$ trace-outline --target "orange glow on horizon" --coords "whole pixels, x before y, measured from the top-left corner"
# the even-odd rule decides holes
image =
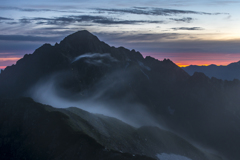
[[[0,66],[0,69],[4,69],[8,66]]]
[[[17,57],[11,57],[9,58],[0,58],[0,62],[3,61],[17,61],[21,58]]]
[[[219,66],[225,66],[230,64],[231,63],[238,62],[240,59],[240,53],[232,53],[228,54],[224,53],[163,53],[159,52],[161,53],[143,53],[143,55],[144,57],[149,56],[153,57],[161,61],[164,59],[169,59],[174,62],[174,63],[180,67],[186,67],[191,65],[204,66],[208,66],[213,64]]]
[[[8,66],[10,66],[14,64],[16,64],[16,62],[20,59],[22,58],[20,57],[0,57],[0,70],[3,69],[4,69]]]
[[[182,67],[188,67],[190,65],[184,65],[180,63],[176,63],[177,66]]]
[[[225,66],[230,64],[231,63],[238,62],[240,59],[240,53],[236,54],[222,54],[212,53],[206,54],[202,53],[196,54],[198,53],[185,53],[181,54],[165,53],[143,53],[143,55],[144,57],[149,56],[153,57],[161,61],[166,58],[167,59],[169,59],[174,62],[177,66],[182,67],[186,67],[191,65],[204,66],[208,66],[212,64],[219,66]],[[16,63],[18,60],[22,58],[23,57],[7,57],[1,58],[0,56],[0,69],[5,69],[6,67]]]
[[[182,67],[187,67],[191,65],[202,66],[216,65],[219,66],[226,66],[231,63],[234,63],[232,61],[230,62],[220,63],[219,65],[219,62],[206,63],[202,62],[203,63],[199,62],[201,63],[189,63],[191,62],[185,63],[175,63],[177,66]]]
[[[187,67],[191,65],[188,65],[176,64],[177,66],[182,67]],[[212,64],[202,64],[200,65],[195,65],[198,66],[208,66]],[[215,65],[218,66],[228,66],[226,65]]]
[[[182,67],[186,67],[190,66],[190,65],[202,66],[208,66],[213,64],[214,63],[208,64],[191,64],[189,65],[188,63],[188,65],[179,63],[176,63],[177,66]],[[213,65],[222,66],[228,66],[226,65],[219,65],[215,64]]]

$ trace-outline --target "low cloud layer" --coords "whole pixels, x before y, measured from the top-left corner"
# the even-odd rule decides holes
[[[26,95],[32,97],[36,101],[41,103],[50,105],[54,107],[61,108],[76,107],[87,111],[93,113],[101,114],[112,117],[116,118],[135,127],[139,127],[145,125],[156,126],[161,127],[147,111],[146,107],[144,105],[133,102],[134,96],[132,93],[128,93],[121,96],[116,99],[111,98],[112,94],[123,91],[123,85],[129,85],[132,81],[132,71],[130,67],[127,71],[123,68],[122,70],[119,70],[113,73],[107,74],[103,77],[89,89],[82,90],[78,93],[73,93],[65,88],[61,87],[61,83],[65,81],[64,78],[69,78],[69,73],[63,72],[52,75],[41,80],[30,89]],[[85,56],[90,57],[85,54],[84,58]]]
[[[184,156],[172,154],[162,153],[163,154],[159,154],[155,155],[160,159],[158,160],[193,160],[189,158]]]
[[[111,67],[110,66],[108,62],[117,62],[119,61],[114,58],[108,53],[101,54],[99,53],[87,53],[82,55],[81,55],[73,59],[72,63],[73,63],[82,59],[87,63],[90,64],[97,66],[101,66],[102,65],[107,66]]]
[[[79,56],[75,58],[74,59],[72,62],[72,63],[81,59],[88,58],[92,59],[97,58],[106,58],[112,61],[118,61],[116,59],[112,57],[109,53],[102,54],[98,53],[86,53],[84,54]]]

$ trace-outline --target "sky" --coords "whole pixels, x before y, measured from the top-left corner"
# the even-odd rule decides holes
[[[134,49],[140,52],[145,56],[151,56],[162,61],[165,57],[180,66],[195,65],[207,65],[211,64],[222,65],[226,65],[232,62],[236,62],[240,60],[240,32],[239,28],[240,24],[240,0],[193,0],[189,1],[183,0],[103,0],[40,0],[36,1],[28,0],[1,0],[0,9],[0,69],[4,69],[5,67],[16,63],[16,61],[25,55],[31,53],[45,43],[49,43],[53,45],[61,40],[68,35],[80,30],[87,30],[97,36],[101,40],[112,46],[118,47],[123,46],[129,49]]]

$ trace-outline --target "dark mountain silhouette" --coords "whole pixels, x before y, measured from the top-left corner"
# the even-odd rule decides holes
[[[239,105],[240,85],[239,80],[225,81],[215,78],[209,78],[205,74],[197,72],[191,76],[168,59],[160,61],[151,57],[144,58],[139,52],[121,47],[117,48],[109,46],[87,31],[79,31],[67,37],[57,45],[44,44],[32,54],[26,55],[14,65],[6,68],[0,75],[0,91],[2,114],[14,114],[4,110],[4,105],[9,108],[18,106],[9,102],[13,101],[20,106],[26,106],[25,100],[16,100],[16,98],[24,96],[31,97],[38,102],[51,105],[55,107],[78,107],[88,111],[97,111],[102,114],[117,118],[139,129],[126,129],[130,127],[112,119],[108,119],[125,132],[114,135],[117,131],[112,123],[107,123],[105,118],[92,115],[76,109],[55,109],[56,113],[60,112],[69,119],[63,122],[64,127],[69,127],[74,130],[78,130],[94,144],[93,148],[98,145],[113,149],[106,154],[111,155],[115,153],[120,157],[125,155],[121,154],[122,151],[138,155],[142,154],[156,159],[156,149],[159,149],[159,154],[175,154],[196,160],[225,159],[238,160],[240,156],[238,149],[240,145],[240,123],[239,119],[240,111]],[[39,143],[35,147],[37,156],[43,152],[47,153],[55,150]],[[93,119],[101,119],[101,126],[105,126],[103,130],[95,126],[98,122],[91,122],[89,116]],[[151,141],[144,146],[141,139],[144,135],[152,137]],[[25,117],[25,113],[17,109],[14,113],[18,114],[20,119]],[[14,134],[11,132],[4,132],[9,125],[2,125],[0,133]],[[38,105],[42,110],[49,111],[42,105],[31,101],[32,106]],[[28,132],[27,138],[32,133],[18,126],[20,132]],[[45,132],[52,132],[51,128],[41,128]],[[4,124],[11,120],[4,118],[0,124]],[[23,146],[22,150],[29,153],[27,146]],[[19,125],[23,125],[19,119],[15,119]],[[59,130],[63,136],[69,134]],[[159,138],[156,134],[163,135],[164,139]],[[6,144],[11,145],[14,138]],[[18,132],[19,141],[23,140]],[[56,156],[49,153],[44,156]],[[38,150],[38,145],[45,146]],[[129,136],[134,132],[135,137]],[[61,116],[54,117],[60,120]],[[33,121],[32,116],[28,121]],[[44,144],[48,139],[43,139]],[[16,151],[16,156],[21,154]],[[153,126],[157,127],[144,127],[142,126]],[[14,149],[14,146],[7,151]],[[163,131],[160,127],[168,131]],[[140,139],[135,139],[139,135]],[[127,143],[122,143],[127,139]],[[80,153],[85,152],[83,149]]]
[[[187,67],[183,67],[182,69],[186,71],[189,75],[193,75],[194,72],[201,72],[208,76],[209,78],[213,77],[224,80],[229,80],[240,79],[240,61],[232,63],[228,64],[230,65],[224,66],[218,66],[213,64],[208,66],[201,66],[191,65]]]
[[[9,159],[43,159],[47,160],[60,159],[66,159],[77,160],[81,159],[90,160],[154,160],[145,156],[134,155],[126,153],[122,153],[114,151],[103,146],[96,141],[90,136],[81,131],[70,127],[70,117],[49,106],[43,105],[35,102],[30,99],[5,99],[0,101],[0,125],[0,135],[1,139],[0,144],[0,157],[2,160]],[[91,127],[90,125],[86,127]],[[83,123],[85,123],[83,119]]]
[[[103,42],[99,41],[97,37],[91,34],[87,31],[79,31],[67,37],[62,41],[58,44],[56,43],[54,47],[49,44],[45,44],[41,47],[36,50],[33,54],[26,55],[21,59],[15,65],[8,67],[1,73],[0,78],[0,84],[2,89],[0,94],[4,94],[17,96],[22,94],[26,89],[38,81],[40,78],[55,72],[63,70],[72,69],[77,72],[83,71],[78,66],[82,64],[71,64],[71,61],[76,57],[85,53],[110,53],[115,59],[123,61],[122,63],[126,62],[127,58],[138,60],[143,60],[142,55],[138,52],[128,50],[122,47],[118,48],[111,47]],[[14,94],[13,92],[10,88],[14,88]],[[93,68],[97,72],[98,68]],[[106,72],[103,68],[103,72]]]

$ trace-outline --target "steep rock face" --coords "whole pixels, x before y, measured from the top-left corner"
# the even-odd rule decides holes
[[[102,42],[95,36],[88,32],[89,31],[83,30],[85,31],[80,31],[70,35],[65,38],[61,41],[59,45],[57,45],[60,49],[62,53],[71,59],[72,59],[78,56],[79,55],[86,53],[109,53],[110,51],[110,46],[109,46],[103,42]]]
[[[109,53],[115,58],[122,61],[129,59],[142,60],[143,58],[141,54],[139,52],[131,51],[123,47],[115,48],[116,47],[111,47],[107,44],[99,40],[97,37],[85,30],[81,31],[79,31],[64,38],[57,47],[60,49],[61,53],[65,55],[71,59],[85,53]]]
[[[0,75],[0,89],[1,87],[0,95],[13,96],[18,96],[28,89],[31,86],[39,80],[45,76],[57,71],[62,70],[68,67],[69,63],[69,62],[65,57],[58,53],[58,51],[54,47],[49,44],[45,44],[34,52],[34,54],[26,55],[16,63],[17,64],[6,68]]]

